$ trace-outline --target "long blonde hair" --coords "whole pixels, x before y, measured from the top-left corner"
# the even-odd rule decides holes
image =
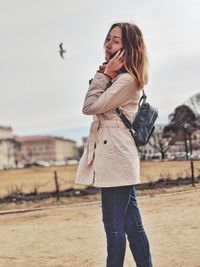
[[[112,29],[117,26],[121,28],[122,32],[122,41],[123,47],[125,51],[125,61],[124,66],[127,72],[128,72],[134,76],[138,82],[138,84],[139,88],[143,88],[144,86],[148,81],[148,70],[147,72],[148,61],[146,47],[144,42],[143,35],[141,31],[137,25],[130,23],[114,23],[110,28],[108,33],[107,36],[108,36]],[[105,40],[104,45],[106,41],[107,40]]]

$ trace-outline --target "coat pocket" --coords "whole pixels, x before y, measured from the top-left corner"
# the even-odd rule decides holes
[[[113,142],[112,139],[111,135],[110,137],[109,129],[107,127],[103,127],[99,129],[99,132],[97,145],[99,149],[102,153],[106,153],[111,154],[115,152],[116,151],[116,147]]]

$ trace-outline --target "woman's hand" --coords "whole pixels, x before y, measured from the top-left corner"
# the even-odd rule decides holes
[[[104,74],[110,75],[108,74],[110,73],[117,72],[123,67],[124,61],[124,50],[120,51],[118,51],[116,55],[111,59],[109,61],[106,65],[104,72]]]

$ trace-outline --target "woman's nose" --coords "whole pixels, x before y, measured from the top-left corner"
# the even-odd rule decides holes
[[[111,49],[112,45],[112,44],[111,40],[107,42],[105,46],[106,46],[107,49]]]
[[[108,41],[107,42],[105,46],[106,46],[106,48],[110,49],[112,46],[112,41],[110,40]]]

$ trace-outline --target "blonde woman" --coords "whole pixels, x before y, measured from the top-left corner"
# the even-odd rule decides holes
[[[138,151],[134,141],[130,133],[116,113],[116,108],[119,107],[130,121],[132,122],[137,111],[141,90],[147,82],[147,55],[142,33],[137,25],[129,23],[114,23],[109,30],[104,43],[105,55],[106,62],[99,68],[91,82],[83,106],[83,113],[87,115],[93,115],[93,120],[83,155],[80,161],[76,178],[76,183],[88,185],[92,184],[97,187],[101,187],[103,223],[107,239],[107,260],[106,267],[122,267],[123,265],[126,247],[126,234],[128,239],[130,248],[137,266],[140,267],[152,267],[151,257],[148,240],[144,229],[142,223],[139,209],[137,205],[135,190],[135,185],[140,182],[140,168]]]

